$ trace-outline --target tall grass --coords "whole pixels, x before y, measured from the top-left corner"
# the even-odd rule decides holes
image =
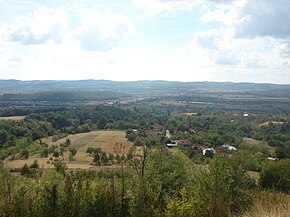
[[[259,192],[251,192],[254,197],[254,204],[251,209],[247,211],[237,215],[233,215],[232,217],[289,217],[290,215],[290,195],[285,194],[278,192],[266,191],[263,191]]]

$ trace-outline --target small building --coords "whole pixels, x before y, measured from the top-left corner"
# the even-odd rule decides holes
[[[207,149],[203,149],[203,150],[202,153],[203,151],[203,156],[212,156],[217,152],[212,148],[205,148]]]
[[[177,141],[171,141],[171,143],[167,143],[166,145],[168,148],[177,147],[178,145]]]
[[[233,151],[237,151],[237,147],[236,149],[235,147],[228,144],[224,144],[223,146],[222,144],[222,148],[232,152]]]

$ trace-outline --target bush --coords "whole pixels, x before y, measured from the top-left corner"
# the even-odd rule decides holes
[[[27,149],[23,149],[21,152],[21,157],[25,158],[26,159],[30,158],[29,157],[29,150]]]
[[[37,177],[35,176],[39,173],[40,169],[39,171],[39,166],[37,161],[34,161],[33,164],[32,163],[29,167],[27,164],[23,164],[25,165],[19,169],[21,170],[19,170],[21,175],[27,177]]]
[[[260,184],[262,188],[273,189],[288,193],[290,192],[290,169],[289,171],[290,165],[290,159],[284,159],[286,160],[276,161],[269,161],[265,162],[262,168],[262,171],[260,175]]]
[[[48,157],[49,153],[49,149],[48,148],[44,148],[41,152],[41,154],[40,152],[41,157]]]

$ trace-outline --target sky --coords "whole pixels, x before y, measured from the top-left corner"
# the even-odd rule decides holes
[[[290,0],[129,0],[116,1],[106,0],[0,0],[0,79],[37,80],[68,80],[101,79],[121,81],[142,80],[197,81],[225,81],[290,84]]]

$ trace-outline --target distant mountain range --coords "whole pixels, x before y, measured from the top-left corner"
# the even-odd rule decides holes
[[[125,82],[105,80],[72,80],[74,81],[64,80],[59,81],[51,80],[35,80],[31,81],[9,80],[0,80],[0,93],[20,93],[35,92],[58,91],[106,91],[121,92],[133,95],[140,95],[149,94],[153,95],[168,94],[202,94],[206,93],[215,94],[220,93],[222,94],[230,92],[243,92],[249,94],[255,93],[261,96],[269,96],[290,98],[290,85],[273,84],[267,83],[244,83],[222,82],[188,82],[166,81],[129,81]]]
[[[104,89],[108,90],[113,89],[128,89],[141,88],[141,87],[146,89],[151,88],[155,88],[159,89],[167,87],[176,87],[183,88],[187,87],[200,89],[201,88],[219,89],[228,90],[255,89],[290,89],[290,84],[282,85],[283,84],[260,83],[245,83],[223,82],[189,82],[167,81],[158,80],[152,81],[145,80],[143,81],[122,81],[100,80],[39,80],[26,81],[16,80],[0,80],[0,90],[44,90],[67,89],[86,89],[99,90]]]

